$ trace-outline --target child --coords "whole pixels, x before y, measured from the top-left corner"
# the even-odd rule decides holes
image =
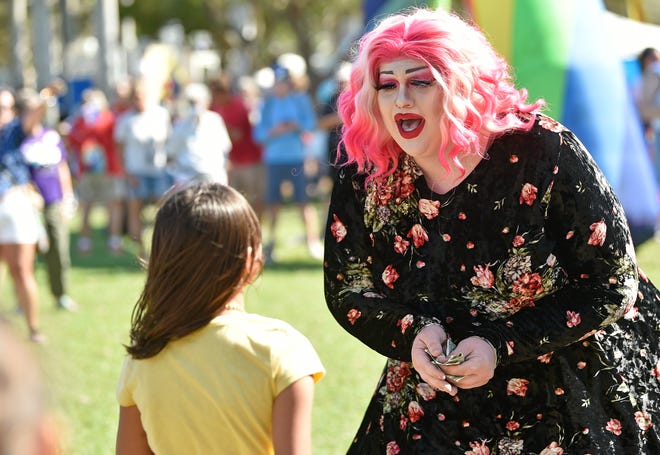
[[[311,416],[314,384],[324,373],[324,369],[309,340],[284,322],[245,312],[243,291],[262,271],[261,233],[256,215],[242,195],[232,188],[216,183],[200,183],[169,195],[156,215],[146,283],[133,312],[130,344],[117,391],[120,410],[116,454],[156,453],[161,454],[199,453],[264,454],[311,454]]]

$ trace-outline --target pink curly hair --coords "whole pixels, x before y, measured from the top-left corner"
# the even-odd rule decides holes
[[[349,163],[357,163],[359,170],[370,172],[369,179],[390,175],[396,168],[402,150],[385,129],[377,104],[377,91],[378,71],[381,64],[399,57],[418,59],[426,64],[443,91],[442,119],[437,127],[442,139],[438,157],[443,167],[449,172],[449,160],[453,161],[463,170],[458,157],[465,152],[483,154],[488,142],[508,131],[530,129],[534,121],[534,115],[544,103],[541,99],[532,104],[526,104],[527,94],[526,89],[518,90],[513,86],[507,63],[493,49],[482,33],[456,16],[441,10],[414,9],[407,13],[391,16],[385,19],[373,30],[362,37],[352,68],[350,84],[340,96],[338,102],[338,111],[343,121],[343,140]]]

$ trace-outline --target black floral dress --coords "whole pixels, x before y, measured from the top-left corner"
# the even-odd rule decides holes
[[[601,172],[575,135],[553,120],[540,115],[531,131],[506,134],[493,142],[487,155],[464,181],[444,196],[430,191],[413,160],[404,155],[394,175],[365,184],[365,176],[349,166],[343,169],[335,183],[329,212],[324,269],[326,300],[335,318],[350,333],[389,359],[349,452],[355,454],[660,454],[660,440],[656,427],[660,425],[660,308],[658,291],[638,269],[623,210]],[[411,344],[421,327],[439,321],[455,342],[475,334],[489,340],[498,351],[498,366],[492,379],[484,387],[460,390],[455,397],[437,391],[421,380],[411,364]]]

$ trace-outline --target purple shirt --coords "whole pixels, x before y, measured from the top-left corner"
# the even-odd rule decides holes
[[[29,166],[32,179],[38,188],[47,206],[61,200],[63,195],[59,175],[59,166],[62,161],[66,160],[66,150],[60,136],[56,131],[48,129],[44,129],[40,134],[27,136],[21,145],[20,149],[24,159]]]

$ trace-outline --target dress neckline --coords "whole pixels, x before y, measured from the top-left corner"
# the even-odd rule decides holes
[[[463,190],[468,185],[472,183],[478,175],[482,173],[484,169],[488,166],[486,162],[491,161],[489,153],[492,147],[492,144],[485,152],[483,157],[471,171],[466,175],[464,179],[459,182],[454,186],[444,193],[439,193],[433,190],[428,184],[421,170],[420,171],[416,178],[416,183],[420,191],[420,195],[423,197],[428,196],[429,199],[438,200],[447,200]]]

